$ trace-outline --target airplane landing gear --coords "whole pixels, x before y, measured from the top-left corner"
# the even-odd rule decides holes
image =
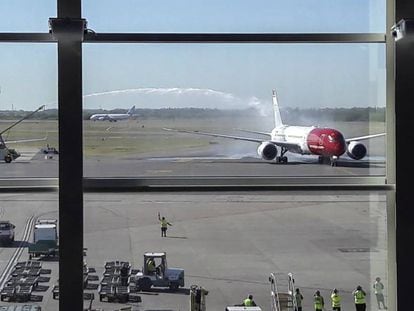
[[[288,151],[286,148],[282,147],[281,150],[281,155],[276,157],[276,163],[284,163],[284,164],[288,163],[288,157],[283,155]]]
[[[285,156],[277,156],[276,159],[276,163],[288,163],[288,158]]]
[[[332,156],[330,159],[330,163],[332,167],[336,167],[337,166],[337,162],[338,158],[337,156]]]
[[[338,158],[337,156],[328,157],[320,156],[318,158],[318,163],[321,164],[329,164],[333,167],[337,166],[337,162]]]

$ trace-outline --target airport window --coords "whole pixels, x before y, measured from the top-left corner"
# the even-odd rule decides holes
[[[56,0],[44,0],[40,1],[22,0],[17,0],[15,1],[2,1],[0,4],[0,32],[11,32],[15,33],[24,32],[48,32],[48,24],[47,22],[48,18],[56,15]]]
[[[0,50],[2,57],[2,62],[0,76],[1,123],[0,128],[0,137],[1,141],[0,150],[0,179],[35,177],[39,178],[56,178],[58,169],[58,157],[57,150],[58,144],[57,119],[57,94],[56,81],[57,77],[56,54],[56,44],[51,44],[12,43],[0,45]]]
[[[385,177],[385,85],[385,44],[206,44],[180,44],[138,44],[125,44],[117,45],[89,44],[84,46],[84,177],[92,177],[229,176],[368,176]],[[317,135],[311,126],[325,127],[341,131],[337,134],[321,133],[316,146],[312,141]],[[340,132],[347,142],[337,156],[325,149],[341,143]],[[275,120],[272,99],[277,98],[283,125]],[[346,139],[370,135],[372,139],[350,142]],[[281,141],[273,146],[261,147],[270,140]],[[271,138],[270,134],[276,126],[279,130],[278,136]],[[320,166],[321,158],[326,161]],[[274,147],[274,154],[269,150]]]
[[[189,0],[167,1],[160,0],[152,1],[141,1],[138,6],[135,1],[123,1],[121,6],[117,1],[107,0],[88,0],[83,2],[82,12],[88,19],[90,27],[95,31],[102,32],[177,33],[381,33],[385,32],[385,0],[349,1],[339,0],[334,3],[328,0],[297,0],[293,1],[269,0],[252,1],[244,0],[229,0],[224,2],[219,0],[205,1],[193,1]]]
[[[0,304],[2,309],[13,308],[19,304],[32,305],[33,310],[40,306],[44,310],[58,310],[58,299],[52,299],[53,293],[58,290],[59,263],[58,251],[59,243],[58,235],[59,231],[58,218],[58,194],[50,191],[47,195],[40,193],[10,192],[0,194],[0,236],[1,258],[0,295],[1,299]],[[28,306],[24,308],[32,308]]]
[[[377,305],[373,285],[377,276],[388,285],[388,241],[386,192],[322,192],[318,193],[306,192],[227,191],[223,192],[97,193],[85,193],[85,222],[84,245],[88,250],[86,259],[90,267],[95,269],[93,275],[101,276],[104,272],[106,263],[125,261],[131,266],[131,271],[139,269],[144,270],[144,260],[149,253],[165,252],[169,269],[182,269],[184,283],[180,283],[177,290],[171,291],[169,282],[162,282],[161,274],[157,279],[148,273],[138,274],[135,280],[138,285],[144,287],[143,278],[151,279],[150,291],[158,295],[147,295],[147,288],[136,293],[143,300],[139,303],[132,301],[125,304],[153,310],[167,308],[187,311],[191,296],[183,294],[193,285],[200,286],[209,292],[206,298],[206,310],[223,310],[227,307],[239,304],[251,293],[261,310],[271,310],[270,273],[276,273],[279,293],[288,292],[287,275],[292,272],[295,281],[294,286],[300,289],[304,297],[303,309],[313,309],[313,294],[319,289],[328,306],[332,290],[337,287],[342,297],[342,308],[354,309],[352,291],[360,284],[367,293],[366,302],[373,311]],[[171,224],[166,231],[166,237],[162,237],[158,213]],[[99,307],[110,306],[107,301],[110,294],[103,291],[102,302],[95,301],[93,305]],[[383,291],[387,305],[392,291],[388,287]],[[160,254],[155,257],[157,267],[160,262]]]

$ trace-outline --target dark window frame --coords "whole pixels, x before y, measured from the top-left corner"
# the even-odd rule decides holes
[[[410,278],[408,274],[410,267],[409,258],[404,249],[413,242],[414,236],[410,221],[414,213],[407,203],[411,197],[409,183],[405,183],[411,176],[412,170],[397,164],[405,162],[410,154],[410,144],[407,144],[403,134],[411,131],[410,124],[404,119],[414,111],[409,103],[413,98],[407,76],[414,67],[407,45],[403,42],[395,44],[388,31],[393,24],[400,19],[414,16],[414,3],[409,0],[387,0],[387,34],[265,34],[239,33],[235,34],[157,33],[147,34],[100,33],[86,32],[83,39],[83,43],[181,43],[345,43],[385,43],[387,52],[387,166],[386,179],[364,178],[347,179],[339,177],[333,181],[323,177],[287,183],[283,180],[272,179],[242,180],[238,178],[230,178],[225,182],[219,179],[213,180],[208,183],[198,183],[194,188],[189,185],[194,183],[195,178],[169,180],[165,177],[159,180],[117,179],[103,179],[83,178],[82,161],[82,52],[82,42],[78,40],[56,40],[51,33],[0,33],[0,42],[30,43],[53,42],[58,44],[59,96],[59,148],[61,152],[59,166],[59,178],[29,179],[9,179],[0,181],[0,191],[59,191],[59,211],[61,226],[60,237],[61,243],[60,278],[62,293],[59,310],[83,310],[82,287],[82,278],[81,269],[83,261],[83,230],[79,230],[75,237],[71,229],[75,225],[82,229],[83,223],[83,192],[88,191],[161,191],[168,190],[181,191],[204,190],[237,190],[246,191],[263,189],[280,190],[303,190],[312,191],[327,190],[331,191],[342,190],[389,190],[388,198],[391,238],[390,245],[396,247],[396,253],[390,248],[389,260],[396,260],[397,265],[390,264],[391,287],[395,297],[398,284],[398,299],[390,300],[390,305],[396,305],[401,310],[409,309],[409,301],[403,297],[408,296]],[[81,0],[57,0],[57,17],[81,19]],[[396,109],[395,104],[396,99],[401,105],[402,109]],[[171,183],[179,181],[179,186],[171,187]],[[75,243],[67,243],[69,234],[72,242],[75,238]]]

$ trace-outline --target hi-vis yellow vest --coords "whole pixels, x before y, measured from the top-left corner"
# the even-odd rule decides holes
[[[253,301],[251,299],[247,298],[244,300],[244,306],[253,306]]]
[[[355,290],[354,296],[355,300],[355,304],[364,304],[365,302],[365,295],[362,291],[358,290],[356,292]]]
[[[332,307],[340,307],[341,298],[337,293],[336,295],[335,293],[331,295],[332,305]]]
[[[315,309],[322,309],[323,307],[323,300],[321,296],[314,296],[314,305]]]
[[[161,227],[163,228],[167,228],[168,222],[167,220],[163,220],[161,219],[160,223],[161,221]]]

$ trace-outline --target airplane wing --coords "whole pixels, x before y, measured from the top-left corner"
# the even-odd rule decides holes
[[[238,136],[228,135],[226,135],[213,133],[197,131],[182,130],[166,128],[163,128],[163,130],[168,131],[183,133],[187,133],[192,134],[208,136],[213,137],[218,137],[231,139],[245,141],[253,142],[261,144],[262,143],[267,140]],[[275,140],[271,141],[270,142],[280,147],[284,147],[288,149],[289,150],[294,149],[298,149],[298,145],[296,144],[283,141],[273,141]]]
[[[262,135],[271,136],[271,133],[267,132],[256,131],[250,130],[236,128],[238,129],[235,129],[243,132],[258,134]]]
[[[347,142],[356,141],[365,140],[377,137],[385,136],[387,134],[385,133],[379,133],[381,134],[376,134],[363,136],[350,138],[346,138],[345,141]]]
[[[262,143],[263,141],[262,139],[258,139],[245,137],[236,136],[219,134],[212,133],[206,132],[196,131],[182,130],[166,128],[163,128],[163,130],[168,131],[184,133],[187,133],[201,135],[213,137],[219,137],[232,139],[237,140],[247,141],[259,143]]]

